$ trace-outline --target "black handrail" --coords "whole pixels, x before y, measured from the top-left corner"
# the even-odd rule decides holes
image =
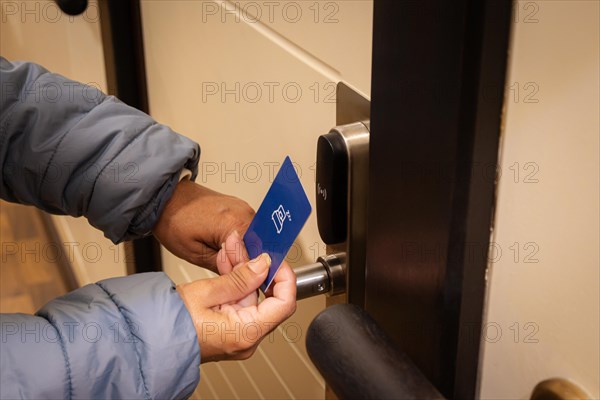
[[[339,304],[327,308],[316,317],[308,328],[306,343],[309,356],[335,394],[341,399],[416,399],[420,400],[443,399],[443,397],[410,360],[406,355],[397,349],[378,325],[363,309],[350,304]]]

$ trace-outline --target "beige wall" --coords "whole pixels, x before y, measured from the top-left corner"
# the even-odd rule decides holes
[[[600,398],[599,261],[599,61],[600,11],[598,1],[539,1],[520,2],[512,39],[505,121],[502,146],[495,227],[492,240],[501,252],[494,255],[490,267],[489,303],[487,309],[487,330],[481,374],[481,397],[487,399],[526,399],[538,381],[553,377],[569,378],[589,391],[592,398]]]
[[[12,61],[22,60],[36,62],[55,72],[106,91],[106,82],[97,3],[92,1],[84,14],[77,17],[64,16],[53,1],[9,1],[1,0],[0,5],[0,54]],[[98,281],[107,277],[125,275],[124,251],[122,245],[116,246],[106,239],[101,232],[91,227],[84,218],[77,219],[65,216],[52,216],[53,220],[65,246],[64,254],[74,267],[74,273],[80,285]]]
[[[288,154],[300,169],[302,184],[313,202],[316,138],[335,125],[335,84],[342,78],[368,95],[370,91],[372,1],[299,1],[267,2],[240,1],[237,10],[233,2],[211,1],[142,1],[142,10],[151,114],[157,119],[199,142],[202,148],[199,182],[217,190],[243,198],[257,209],[267,191],[279,164]],[[312,319],[324,306],[324,298],[300,301],[297,313],[282,327],[289,337],[285,339],[280,328],[271,342],[265,339],[256,355],[248,361],[204,364],[202,368],[202,378],[197,395],[203,398],[324,398],[324,382],[306,356],[304,344],[306,328]],[[313,213],[287,259],[295,266],[310,262],[326,251],[319,238]],[[200,269],[188,264],[163,251],[164,269],[178,282],[208,276]]]

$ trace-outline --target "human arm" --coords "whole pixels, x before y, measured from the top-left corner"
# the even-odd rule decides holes
[[[256,290],[265,278],[270,263],[265,255],[255,262],[247,263],[238,235],[231,235],[219,255],[219,262],[223,275],[212,279],[197,281],[175,287],[163,273],[150,273],[106,280],[94,285],[89,285],[51,301],[33,316],[21,314],[0,314],[1,327],[0,360],[1,373],[0,398],[181,398],[191,395],[199,379],[198,363],[218,360],[247,358],[253,354],[262,339],[295,311],[295,276],[288,265],[284,263],[275,278],[272,296],[259,303]]]
[[[112,96],[107,96],[92,86],[72,81],[32,63],[11,63],[2,58],[0,62],[0,77],[2,88],[0,115],[0,168],[0,194],[5,200],[32,205],[52,213],[86,217],[91,224],[104,232],[105,236],[116,243],[145,235],[150,232],[178,183],[181,168],[190,169],[195,178],[200,150],[196,143],[158,123],[144,113],[126,105]]]
[[[108,238],[115,243],[144,236],[152,232],[167,249],[189,262],[216,270],[215,257],[221,245],[233,230],[244,231],[254,213],[247,203],[237,198],[212,191],[192,182],[197,175],[200,150],[198,144],[158,123],[145,113],[128,106],[112,96],[107,96],[91,85],[85,85],[51,72],[34,63],[12,62],[0,57],[0,83],[2,87],[0,102],[0,197],[9,201],[33,205],[51,213],[85,217]],[[191,177],[180,182],[181,172],[185,169],[191,171]]]
[[[146,273],[119,278],[113,278],[83,287],[51,301],[34,315],[16,314],[1,314],[0,373],[0,398],[138,398],[151,399],[184,398],[190,396],[199,381],[200,350],[196,332],[190,316],[173,284],[164,273]]]

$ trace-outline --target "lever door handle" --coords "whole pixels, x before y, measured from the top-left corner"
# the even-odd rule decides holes
[[[311,264],[295,268],[294,271],[296,275],[297,289],[296,299],[298,300],[323,294],[334,295],[344,293],[346,289],[346,257],[345,253],[338,253],[323,257],[319,257],[316,263]]]

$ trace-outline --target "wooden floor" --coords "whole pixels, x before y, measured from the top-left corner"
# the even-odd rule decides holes
[[[0,203],[0,313],[33,313],[51,299],[67,292],[68,288],[66,282],[61,273],[61,265],[52,261],[57,259],[57,251],[60,247],[51,237],[45,226],[41,212],[34,208],[1,201]]]

